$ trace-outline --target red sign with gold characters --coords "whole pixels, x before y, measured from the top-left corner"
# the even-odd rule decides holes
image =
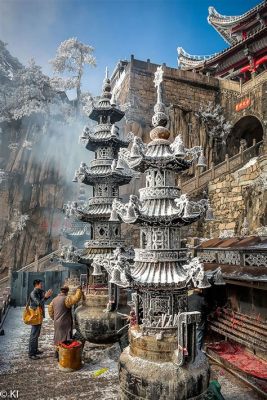
[[[245,99],[235,105],[235,109],[236,111],[240,111],[247,108],[251,105],[251,99],[249,98],[245,98]]]

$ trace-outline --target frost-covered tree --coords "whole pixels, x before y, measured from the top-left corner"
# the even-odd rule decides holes
[[[19,70],[19,69],[23,68],[22,64],[18,61],[18,59],[12,56],[6,48],[7,44],[0,40],[0,82],[3,83],[4,79],[10,80],[13,76],[15,71]]]
[[[95,58],[93,55],[94,50],[93,47],[84,44],[78,41],[77,38],[71,38],[66,40],[60,44],[57,50],[56,57],[50,61],[54,69],[55,73],[64,74],[68,75],[64,77],[60,77],[56,76],[51,79],[53,86],[59,89],[64,90],[76,89],[77,101],[77,108],[79,108],[82,100],[81,83],[85,65],[96,66]]]
[[[43,115],[44,119],[48,119],[52,115],[61,115],[64,119],[68,117],[70,110],[66,110],[66,107],[70,109],[70,104],[62,100],[62,94],[54,89],[51,84],[49,77],[43,74],[40,66],[37,65],[33,59],[29,61],[29,65],[18,69],[13,75],[8,84],[0,87],[0,122],[6,121],[19,120],[24,117],[36,114]]]
[[[0,40],[0,122],[4,120],[8,120],[12,117],[9,113],[11,97],[13,94],[15,88],[13,79],[18,70],[23,68],[22,64],[14,57],[12,56],[6,48],[7,44]]]
[[[213,106],[212,102],[209,102],[206,106],[201,106],[199,110],[196,114],[199,119],[204,123],[207,133],[211,141],[216,140],[225,143],[228,136],[232,127],[232,126],[226,119],[223,114],[223,108],[219,105]]]
[[[226,119],[223,113],[223,108],[219,104],[214,106],[212,102],[210,102],[206,105],[201,106],[199,110],[196,115],[203,124],[208,138],[209,153],[211,153],[211,159],[216,163],[220,162],[224,156],[225,151],[226,147],[226,140],[231,130],[232,126]]]
[[[9,235],[7,236],[7,240],[9,240],[13,239],[13,237],[18,235],[23,231],[26,226],[28,220],[30,219],[28,214],[22,214],[19,210],[15,209],[14,209],[12,213],[12,216],[9,222],[8,229],[9,227]]]
[[[16,88],[14,92],[15,102],[13,102],[13,119],[19,119],[24,116],[28,116],[34,113],[38,113],[49,114],[49,105],[55,96],[55,92],[51,87],[49,78],[43,74],[40,66],[36,65],[35,60],[30,60],[28,67],[24,68],[17,73],[14,78],[16,79]]]
[[[30,60],[29,65],[21,68],[14,73],[10,82],[6,86],[1,88],[0,95],[0,121],[8,121],[21,119],[22,117],[30,115],[34,113],[49,114],[49,107],[56,94],[55,90],[51,87],[49,78],[42,73],[41,68],[36,64],[34,60]]]

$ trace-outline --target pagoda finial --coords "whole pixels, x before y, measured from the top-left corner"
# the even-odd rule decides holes
[[[154,83],[157,90],[157,102],[154,108],[154,114],[152,118],[152,124],[154,127],[150,134],[152,140],[159,138],[169,139],[170,133],[167,128],[165,128],[168,122],[168,115],[167,117],[165,106],[163,102],[162,95],[162,88],[163,76],[164,72],[162,66],[156,68],[157,69],[154,75]]]
[[[111,83],[110,83],[108,67],[106,67],[105,72],[105,77],[103,81],[102,92],[102,98],[109,99],[111,99],[112,96],[111,91]]]
[[[105,74],[105,78],[106,80],[109,79],[109,71],[107,66],[106,65]]]
[[[162,66],[158,67],[154,75],[154,84],[157,89],[157,103],[162,103],[162,85],[161,85],[163,81],[163,76],[164,72]]]

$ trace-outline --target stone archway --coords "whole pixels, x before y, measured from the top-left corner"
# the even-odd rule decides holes
[[[235,123],[228,137],[227,142],[227,151],[230,157],[239,152],[240,144],[240,140],[246,140],[246,147],[251,147],[255,139],[257,143],[263,140],[263,132],[264,132],[262,124],[256,116],[252,115],[248,115],[244,116]]]

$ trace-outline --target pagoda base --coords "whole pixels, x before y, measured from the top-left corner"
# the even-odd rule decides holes
[[[118,332],[122,328],[128,323],[126,319],[122,317],[119,313],[125,314],[129,315],[130,308],[125,304],[119,305],[118,311],[107,311],[108,295],[86,295],[86,301],[76,309],[75,314],[76,322],[78,326],[79,332],[84,339],[93,343],[102,344],[114,343],[119,340],[120,337],[127,332],[126,328]]]
[[[170,359],[174,342],[170,337],[162,340],[157,340],[153,337],[144,336],[140,338],[135,337],[135,332],[131,328],[130,335],[130,345],[123,352],[120,357],[119,364],[120,400],[135,400],[139,399],[154,400],[188,400],[205,399],[209,383],[209,364],[204,354],[199,352],[194,362],[186,364],[181,367]]]

